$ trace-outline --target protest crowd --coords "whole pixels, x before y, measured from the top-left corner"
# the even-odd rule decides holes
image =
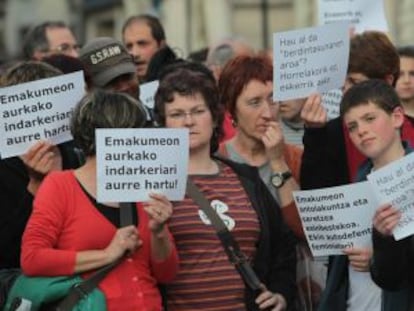
[[[21,55],[0,65],[0,310],[99,310],[174,311],[189,310],[354,311],[414,311],[414,244],[414,72],[414,47],[395,44],[384,29],[364,30],[343,22],[275,34],[273,51],[258,51],[240,36],[226,37],[206,47],[205,53],[190,53],[190,57],[179,56],[169,42],[160,19],[150,14],[130,15],[123,24],[120,41],[111,37],[97,37],[80,43],[67,23],[51,20],[32,26],[21,45]]]

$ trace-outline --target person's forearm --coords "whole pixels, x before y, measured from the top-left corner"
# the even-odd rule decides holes
[[[25,275],[32,276],[49,276],[70,275],[74,273],[74,269],[76,262],[76,258],[77,252],[73,250],[61,250],[48,247],[44,245],[40,246],[31,240],[29,241],[23,237],[21,257],[21,267]]]
[[[172,247],[168,232],[166,228],[164,227],[161,232],[157,233],[151,233],[151,254],[153,259],[157,261],[162,261],[168,258],[171,252]]]
[[[294,202],[293,195],[293,191],[296,191],[300,189],[298,184],[294,179],[293,177],[285,181],[284,185],[277,190],[279,195],[281,208],[283,208],[291,204]]]
[[[91,250],[87,251],[81,251],[76,254],[76,260],[74,269],[74,273],[81,273],[100,268],[114,261],[117,258],[113,258],[104,250]]]
[[[294,178],[293,176],[292,176],[284,182],[284,183],[281,187],[276,189],[277,192],[280,200],[280,205],[282,208],[292,203],[293,201],[293,196],[292,192],[300,189],[298,184]],[[286,163],[285,160],[281,159],[282,160],[274,160],[270,162],[271,168],[273,173],[289,171],[290,169]]]
[[[42,180],[37,179],[33,178],[30,178],[29,182],[26,188],[29,193],[31,193],[34,197],[36,193],[41,184]]]
[[[306,242],[306,238],[303,229],[299,213],[296,206],[294,201],[293,200],[290,204],[286,205],[284,205],[282,209],[281,207],[281,212],[284,220],[288,227],[292,230],[296,237]]]
[[[327,131],[326,127],[319,129],[306,129],[303,138],[304,148],[301,162],[299,183],[302,190],[305,190],[319,188],[333,186],[328,182],[332,179],[326,176],[327,174],[332,175],[332,174],[326,166],[330,164],[330,159],[327,154],[326,147],[328,139],[327,136]]]
[[[46,276],[67,275],[81,273],[96,269],[104,266],[114,261],[117,258],[112,258],[109,253],[104,250],[92,250],[75,252],[68,250],[47,249],[36,252],[23,252],[22,263],[22,268],[25,274],[32,276]]]

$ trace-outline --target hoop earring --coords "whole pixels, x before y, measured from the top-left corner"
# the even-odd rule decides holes
[[[231,121],[232,126],[235,128],[237,127],[237,121],[236,120],[232,118]]]

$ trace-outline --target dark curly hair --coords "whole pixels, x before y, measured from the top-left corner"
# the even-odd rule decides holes
[[[156,121],[160,126],[165,126],[165,105],[172,102],[176,93],[182,96],[191,96],[199,93],[203,98],[212,116],[212,119],[215,125],[211,139],[210,149],[212,154],[217,150],[222,134],[222,124],[224,116],[224,108],[219,103],[218,89],[213,75],[210,70],[203,65],[198,63],[184,61],[166,67],[161,74],[159,87],[156,93],[155,98],[154,112]]]

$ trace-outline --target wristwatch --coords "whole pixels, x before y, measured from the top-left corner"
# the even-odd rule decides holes
[[[272,174],[271,177],[271,182],[274,187],[278,188],[282,187],[286,180],[293,176],[292,175],[291,171],[287,171],[283,172],[277,172]]]

